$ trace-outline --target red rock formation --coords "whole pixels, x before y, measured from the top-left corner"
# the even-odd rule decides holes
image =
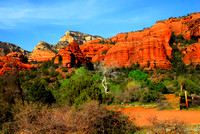
[[[186,54],[185,55],[183,59],[183,60],[186,65],[190,65],[188,64],[193,63],[195,65],[200,64],[200,43],[197,43],[192,45],[188,47],[186,47],[181,49],[182,53]]]
[[[18,52],[13,52],[15,53],[10,53],[6,56],[4,56],[0,57],[0,76],[4,75],[7,72],[13,69],[17,69],[16,68],[20,70],[29,70],[33,68],[35,66],[27,64],[26,61],[27,63],[27,58],[22,54]]]
[[[77,43],[73,42],[64,49],[61,49],[58,54],[62,56],[63,60],[62,61],[64,66],[69,67],[76,65],[80,65],[81,63],[88,64],[90,63],[88,59],[91,59],[92,62],[101,61],[108,66],[115,66],[119,67],[126,66],[131,66],[131,64],[136,64],[137,62],[142,66],[147,66],[147,63],[150,62],[150,68],[154,68],[156,64],[156,66],[160,68],[170,68],[172,63],[168,60],[171,56],[172,49],[169,44],[170,39],[173,31],[177,35],[182,34],[184,38],[189,40],[191,39],[200,40],[200,13],[196,13],[186,17],[173,18],[158,22],[150,28],[145,29],[141,31],[126,33],[121,33],[109,39],[97,39],[90,41],[91,37],[78,33],[69,32],[60,40],[65,41],[73,41],[75,38],[72,40],[70,35],[75,34],[72,36],[76,37],[76,40],[79,40],[79,37],[84,40],[85,40],[85,44],[79,46]],[[197,44],[195,44],[182,51],[187,55],[185,55],[184,62],[187,64],[194,62],[195,64],[200,63],[199,53],[199,48]],[[33,56],[38,62],[41,59],[49,60],[56,55],[51,51],[40,51],[41,49],[38,49]],[[58,58],[57,56],[54,63],[58,63]],[[47,44],[44,48],[48,48]],[[42,50],[44,47],[44,45],[42,45]]]
[[[92,61],[92,62],[101,61],[104,59],[105,55],[109,49],[113,46],[115,45],[109,44],[102,44],[98,43],[101,41],[97,39],[83,45],[80,45],[80,48],[81,50],[86,56],[87,57],[93,60]],[[109,42],[109,40],[104,40],[105,42]]]
[[[31,54],[29,61],[30,61],[34,60],[32,61],[42,62],[50,60],[54,57],[55,57],[56,53],[51,50],[51,45],[47,43],[40,41]]]
[[[172,33],[168,25],[164,23],[159,22],[152,26],[152,27],[139,32],[122,33],[117,35],[116,36],[111,38],[111,40],[117,42],[116,45],[109,49],[105,57],[104,61],[103,61],[105,65],[110,66],[115,66],[119,67],[126,66],[131,66],[132,63],[136,64],[137,62],[142,66],[147,66],[147,63],[149,60],[150,64],[150,68],[154,68],[155,64],[157,67],[164,68],[170,68],[170,63],[167,57],[171,57],[171,52],[172,48],[169,45],[169,41],[171,37],[171,33]]]
[[[200,28],[199,30],[200,24],[200,13],[194,13],[189,16],[185,17],[173,18],[165,20],[164,22],[169,25],[171,30],[176,34],[174,35],[179,35],[179,34],[183,35],[184,38],[188,40],[189,40],[194,37],[198,37],[199,39],[200,33]]]
[[[81,48],[82,52],[88,57],[92,57],[92,62],[98,61],[102,61],[105,65],[110,66],[115,66],[120,67],[125,66],[129,66],[134,63],[135,64],[138,62],[142,66],[146,66],[148,61],[150,62],[150,68],[154,68],[155,65],[160,68],[170,68],[172,63],[168,60],[171,56],[172,49],[169,44],[170,39],[173,31],[175,35],[182,34],[185,39],[189,39],[193,38],[198,39],[200,34],[199,29],[200,19],[200,15],[198,12],[187,17],[177,18],[173,18],[163,21],[159,21],[154,25],[150,28],[145,29],[142,31],[126,33],[121,33],[105,41],[109,41],[116,42],[115,46],[108,43],[106,44],[101,44],[99,40],[92,41],[84,44]],[[189,55],[191,55],[188,48],[187,53],[190,58],[190,61],[194,61],[195,63],[200,62],[196,59],[198,54],[198,52],[193,53],[196,58],[191,58]],[[108,52],[106,54],[102,54],[103,50]],[[188,62],[187,58],[183,59]]]
[[[59,53],[57,54],[60,55],[62,58],[62,63],[64,67],[68,67],[79,66],[83,63],[84,64],[89,65],[91,64],[90,60],[87,59],[85,55],[84,55],[79,47],[79,45],[75,42],[71,42],[65,49],[61,49]],[[57,64],[59,61],[59,59],[58,55],[55,59],[54,63]]]

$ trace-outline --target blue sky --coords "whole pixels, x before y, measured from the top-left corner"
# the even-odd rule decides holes
[[[94,35],[98,35],[107,38],[114,36],[119,33],[123,32],[127,32],[140,30],[147,27],[151,27],[157,21],[166,19],[170,17],[176,17],[186,15],[189,13],[200,12],[200,0],[0,0],[0,41],[6,42],[13,43],[28,51],[32,51],[39,41],[44,41],[50,44],[56,44],[59,40],[65,33],[68,30],[77,31]]]

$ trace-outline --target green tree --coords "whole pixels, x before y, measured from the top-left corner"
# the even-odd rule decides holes
[[[127,76],[134,78],[136,80],[142,80],[146,81],[148,77],[148,74],[144,73],[139,70],[137,70],[129,72],[129,75]]]
[[[46,90],[45,85],[45,83],[38,79],[36,80],[35,80],[33,84],[29,87],[28,88],[28,93],[30,101],[34,102],[45,103],[51,104],[51,103],[55,102],[55,99],[51,92],[51,91]]]
[[[98,86],[94,80],[92,76],[87,75],[87,70],[81,67],[75,71],[75,74],[69,79],[65,81],[64,82],[61,87],[57,95],[59,102],[63,103],[64,102],[70,104],[68,105],[73,105],[77,106],[85,102],[92,100],[97,100],[101,102],[102,100],[102,95],[101,90]]]

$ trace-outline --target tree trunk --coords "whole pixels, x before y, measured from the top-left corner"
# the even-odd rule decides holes
[[[106,83],[106,78],[105,75],[102,81],[102,86],[104,87],[105,91],[105,93],[108,93],[107,82]]]
[[[181,83],[181,94],[183,91],[183,85]]]

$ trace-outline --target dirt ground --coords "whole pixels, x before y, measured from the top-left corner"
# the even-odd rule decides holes
[[[177,120],[186,122],[188,124],[200,124],[200,110],[179,110],[178,106],[179,100],[179,98],[178,98],[173,95],[169,95],[165,97],[167,97],[167,101],[173,103],[171,104],[175,107],[174,108],[173,110],[158,110],[151,108],[147,108],[139,106],[126,108],[120,109],[118,110],[121,111],[125,114],[135,118],[136,125],[141,126],[146,126],[153,125],[147,120],[154,117],[156,117],[161,120],[175,119]]]
[[[160,111],[153,109],[148,109],[141,107],[133,107],[129,108],[125,108],[120,110],[121,111],[125,114],[135,118],[135,121],[136,125],[141,126],[146,126],[153,125],[147,120],[153,117],[156,117],[161,120],[175,119],[181,121],[183,121],[189,124],[200,124],[200,110],[198,111],[192,111],[168,110],[164,110]]]

